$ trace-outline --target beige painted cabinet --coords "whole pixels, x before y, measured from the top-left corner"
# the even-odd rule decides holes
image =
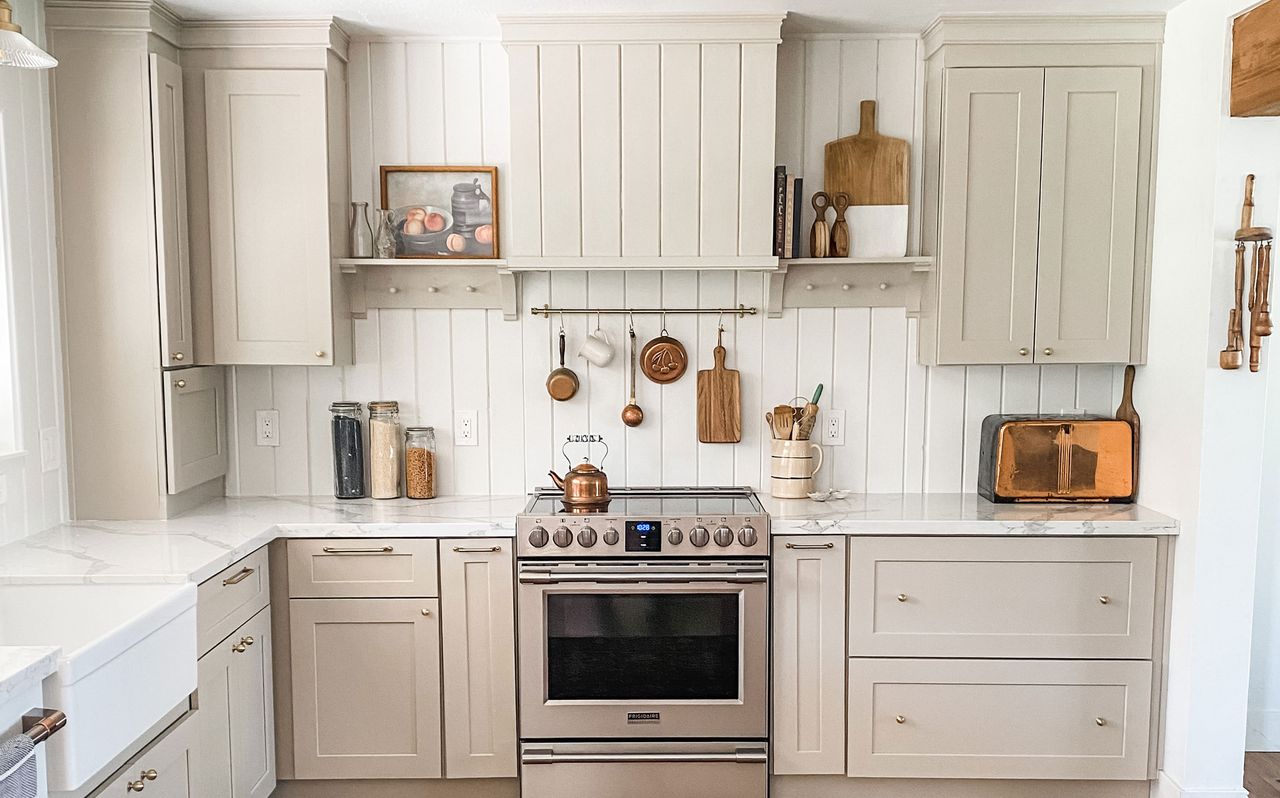
[[[343,346],[334,294],[338,279],[334,264],[335,207],[346,203],[330,191],[332,176],[330,122],[329,76],[324,69],[209,69],[204,71],[205,129],[208,178],[208,216],[215,361],[221,364],[277,364],[332,365],[344,356],[334,350]]]
[[[157,267],[160,307],[160,366],[167,367],[190,365],[196,361],[193,331],[186,175],[186,157],[182,71],[176,63],[153,52],[150,56],[150,95],[157,248]]]
[[[773,772],[779,775],[840,774],[845,773],[845,681],[846,655],[844,639],[846,604],[846,536],[799,536],[773,538]]]
[[[440,601],[426,598],[367,599],[290,599],[294,774],[297,779],[351,779],[372,778],[425,779],[441,777]]]
[[[125,798],[143,792],[152,798],[195,798],[198,794],[196,782],[196,761],[199,757],[196,740],[197,732],[194,716],[188,715],[173,725],[115,773],[112,778],[90,794],[90,798]]]
[[[276,787],[270,607],[266,607],[202,657],[199,662],[198,706],[196,720],[199,731],[198,755],[193,762],[194,781],[193,796],[212,798],[267,798]]]
[[[440,584],[444,683],[449,687],[444,694],[444,773],[447,778],[485,778],[516,777],[517,767],[514,577],[510,540],[470,539],[441,540],[440,549]]]
[[[169,494],[177,494],[226,474],[228,463],[226,424],[227,410],[223,369],[215,367],[199,367],[167,371],[163,375],[164,382],[166,467]]]

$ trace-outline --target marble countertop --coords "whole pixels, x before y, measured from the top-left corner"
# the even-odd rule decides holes
[[[0,646],[0,706],[12,696],[31,685],[38,684],[56,671],[60,648],[47,646]]]

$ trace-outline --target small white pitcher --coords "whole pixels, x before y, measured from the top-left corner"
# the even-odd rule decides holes
[[[806,498],[814,489],[814,477],[821,469],[823,462],[823,453],[820,445],[812,441],[775,440],[771,440],[771,495],[777,498]]]

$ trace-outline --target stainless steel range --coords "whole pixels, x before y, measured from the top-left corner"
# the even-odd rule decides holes
[[[768,678],[768,518],[750,488],[612,489],[608,508],[587,514],[564,511],[558,490],[539,490],[517,520],[522,786],[524,798],[586,794],[606,798],[625,798],[662,792],[706,798],[765,796],[767,791]]]

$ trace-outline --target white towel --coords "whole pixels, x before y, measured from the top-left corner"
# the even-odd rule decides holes
[[[35,742],[25,735],[18,734],[0,744],[0,798],[35,798],[38,794],[38,775],[35,756]]]

